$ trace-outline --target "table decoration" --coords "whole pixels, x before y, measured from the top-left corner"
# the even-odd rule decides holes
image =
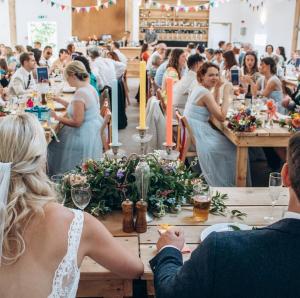
[[[33,106],[35,107],[25,109],[25,113],[26,112],[32,113],[36,115],[40,121],[48,121],[50,118],[50,109],[46,106]]]
[[[261,126],[262,124],[261,120],[259,119],[254,115],[252,113],[251,109],[247,109],[245,110],[243,109],[239,111],[234,113],[228,118],[228,122],[227,127],[232,130],[236,132],[252,132],[256,130],[256,128]]]
[[[130,158],[114,159],[103,158],[100,160],[88,160],[71,172],[66,173],[64,179],[65,190],[67,198],[65,206],[74,207],[70,195],[71,186],[80,183],[89,183],[91,188],[91,199],[90,203],[85,210],[95,216],[99,216],[109,213],[113,210],[121,210],[121,204],[126,199],[130,199],[134,204],[141,198],[137,186],[136,175],[136,168],[141,159],[139,155],[133,154]],[[144,161],[148,164],[150,170],[148,192],[144,196],[147,200],[148,206],[148,210],[153,216],[160,217],[164,216],[167,212],[172,213],[177,213],[181,211],[181,206],[190,202],[193,192],[193,185],[197,183],[202,183],[204,178],[197,175],[191,171],[191,167],[195,166],[197,160],[192,161],[190,167],[187,167],[179,161],[168,161],[160,158],[159,154],[155,153],[151,153],[143,156]],[[217,193],[213,193],[210,213],[224,216],[228,213],[224,201],[228,195]],[[242,219],[246,215],[242,213],[232,212],[230,216]]]
[[[279,124],[282,127],[288,126],[288,130],[292,132],[295,132],[300,130],[300,102],[296,101],[290,101],[287,107],[287,108],[289,112],[289,117],[285,119],[280,119]]]
[[[3,117],[8,115],[9,113],[10,115],[10,111],[5,108],[4,106],[0,106],[0,117]]]

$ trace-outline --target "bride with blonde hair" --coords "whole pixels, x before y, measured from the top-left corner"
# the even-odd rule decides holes
[[[55,297],[76,297],[80,273],[79,268],[85,256],[89,256],[97,262],[113,272],[128,279],[139,277],[143,272],[143,265],[137,256],[132,255],[116,241],[99,220],[88,214],[81,211],[66,208],[56,202],[55,193],[46,174],[47,146],[43,130],[36,117],[30,114],[9,115],[0,120],[0,138],[1,142],[0,161],[0,297]]]

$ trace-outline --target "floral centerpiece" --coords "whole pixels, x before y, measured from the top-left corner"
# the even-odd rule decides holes
[[[6,116],[7,115],[11,113],[7,110],[6,110],[4,106],[0,106],[0,117]]]
[[[243,109],[239,111],[230,116],[228,120],[228,124],[227,126],[234,131],[239,132],[251,132],[255,131],[256,128],[261,126],[262,122],[258,119],[257,119],[255,115],[253,115],[251,109],[249,109],[243,110]]]
[[[120,209],[122,201],[127,197],[134,202],[139,200],[137,188],[135,182],[135,169],[139,161],[139,157],[135,155],[135,158],[112,159],[104,158],[98,161],[94,160],[88,160],[73,171],[66,174],[64,179],[67,196],[67,205],[72,206],[70,191],[71,186],[83,182],[87,182],[91,185],[92,197],[91,202],[85,210],[96,216],[107,213],[115,209]],[[176,212],[180,210],[181,204],[191,197],[193,189],[192,181],[196,175],[187,167],[179,161],[172,162],[159,159],[159,156],[155,154],[147,154],[146,160],[150,168],[150,180],[148,194],[148,210],[155,215],[162,216],[166,211],[171,212]],[[195,161],[192,166],[197,162]]]
[[[294,101],[292,101],[288,104],[287,108],[289,112],[289,115],[290,117],[286,119],[282,119],[278,122],[281,127],[288,126],[288,130],[292,132],[299,131],[300,129],[300,105],[296,104],[298,103]]]

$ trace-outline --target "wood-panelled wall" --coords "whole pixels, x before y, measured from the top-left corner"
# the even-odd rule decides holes
[[[82,13],[72,12],[72,35],[78,37],[83,40],[87,40],[89,36],[95,35],[98,37],[103,34],[111,34],[113,39],[116,40],[121,39],[124,34],[125,28],[125,0],[117,0],[117,4],[104,9],[99,11],[93,10],[88,13]],[[97,1],[95,0],[72,0],[72,6],[85,6],[96,5]]]

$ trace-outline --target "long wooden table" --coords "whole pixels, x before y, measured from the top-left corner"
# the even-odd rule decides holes
[[[248,147],[287,147],[289,139],[291,136],[291,134],[286,127],[280,127],[279,124],[275,123],[273,128],[259,128],[252,132],[235,132],[227,127],[227,122],[222,123],[216,120],[217,119],[212,119],[213,124],[237,147],[236,154],[236,186],[241,187],[245,187],[246,183],[248,163]]]
[[[210,215],[208,221],[203,223],[195,222],[192,217],[192,207],[188,205],[184,206],[179,214],[168,214],[162,218],[154,219],[148,226],[147,232],[143,234],[127,234],[122,231],[122,216],[120,212],[114,212],[101,220],[104,225],[108,228],[115,237],[131,250],[134,254],[139,255],[145,267],[144,273],[141,278],[146,281],[148,295],[154,295],[153,279],[153,275],[149,265],[149,260],[155,256],[156,252],[156,243],[159,236],[158,231],[158,225],[164,223],[179,226],[184,230],[187,244],[191,249],[195,249],[200,242],[200,234],[206,227],[217,223],[226,222],[242,222],[249,225],[261,227],[267,224],[264,220],[264,216],[269,216],[271,212],[271,202],[267,188],[217,188],[217,190],[223,193],[227,193],[229,198],[226,202],[229,210],[237,209],[243,212],[247,213],[247,217],[242,221],[235,218],[230,218],[229,213],[226,217]],[[81,278],[78,293],[78,297],[128,297],[132,296],[132,280],[123,280],[88,258],[85,258],[81,268]],[[288,199],[287,188],[282,193],[276,206],[273,214],[276,220],[282,218],[283,213],[287,208]],[[183,254],[184,260],[190,259],[190,254]]]

